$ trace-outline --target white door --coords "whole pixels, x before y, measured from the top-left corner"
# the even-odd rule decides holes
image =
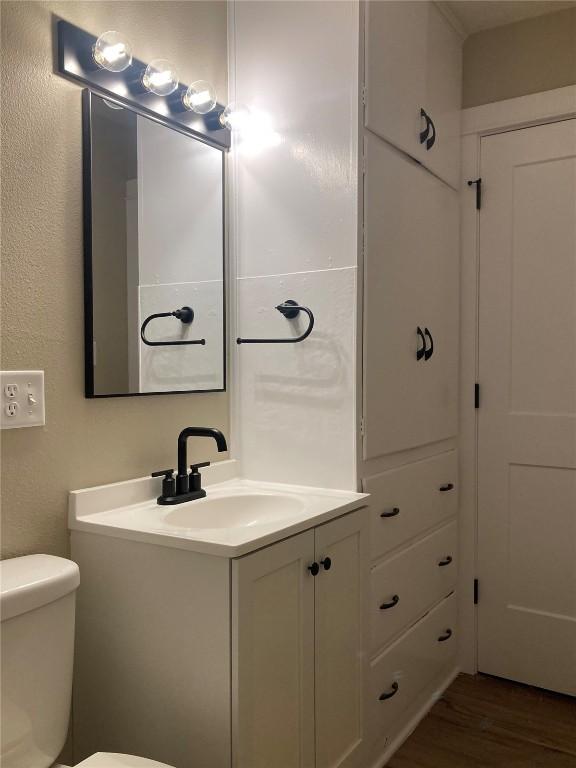
[[[363,740],[362,699],[363,695],[366,600],[368,571],[366,545],[368,511],[364,509],[339,518],[316,529],[316,559],[321,568],[315,580],[316,596],[316,768],[340,768],[357,764],[358,752]]]
[[[459,206],[457,193],[422,167],[404,156],[381,139],[367,132],[365,138],[365,276],[364,299],[364,458],[369,459],[446,439],[457,433],[458,353],[458,230]]]
[[[233,768],[314,768],[314,577],[307,568],[314,562],[314,531],[310,530],[234,561],[232,567],[233,607],[232,623],[233,661],[232,676]]]
[[[481,392],[479,419],[479,667],[481,671],[562,692],[576,695],[576,119],[485,137],[480,148],[484,196],[480,217],[480,279],[479,368]]]

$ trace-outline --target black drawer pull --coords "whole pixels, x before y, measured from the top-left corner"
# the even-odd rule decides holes
[[[451,629],[446,629],[444,634],[443,634],[437,638],[438,642],[442,642],[446,641],[451,637],[453,633]]]
[[[320,565],[316,562],[314,562],[309,566],[307,568],[310,572],[312,576],[317,576],[320,570]]]
[[[441,486],[440,485],[439,491],[442,492],[447,492],[452,491],[455,487],[453,483],[448,483]]]
[[[430,359],[434,352],[434,343],[433,338],[428,328],[424,328],[424,335],[428,338],[429,342],[429,346],[425,349],[424,358],[426,361]]]
[[[427,345],[425,335],[419,325],[417,328],[417,335],[419,339],[422,343],[422,346],[417,346],[416,358],[419,362],[426,354],[426,349]]]
[[[446,557],[438,562],[438,566],[441,567],[446,566],[452,563],[454,561],[453,560],[452,556],[446,556]]]
[[[382,512],[380,515],[381,518],[389,518],[397,516],[400,512],[400,508],[396,507],[395,507],[391,509],[392,510]]]
[[[390,691],[382,693],[379,697],[379,701],[384,701],[389,699],[393,697],[398,692],[399,688],[399,684],[396,682],[394,682],[391,687]]]
[[[399,600],[400,599],[398,595],[394,595],[389,602],[382,603],[380,606],[380,610],[386,610],[394,607],[398,604]]]
[[[433,121],[423,108],[421,108],[420,113],[421,117],[425,120],[426,124],[425,128],[419,133],[419,139],[421,144],[426,143],[426,149],[429,150],[433,147],[436,139],[436,130]],[[430,135],[431,131],[433,135]]]

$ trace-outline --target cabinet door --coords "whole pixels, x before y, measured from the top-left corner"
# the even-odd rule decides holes
[[[462,59],[462,44],[458,35],[433,3],[408,0],[384,2],[371,0],[366,7],[365,86],[365,127],[419,161],[452,186],[457,187],[459,182],[459,159]],[[432,122],[427,124],[421,110],[427,114]]]
[[[458,195],[452,189],[378,138],[368,133],[365,137],[366,170],[365,178],[364,401],[364,458],[368,459],[438,441],[455,435],[457,430],[457,367],[459,278],[458,261]],[[417,351],[426,344],[427,354],[418,359]]]
[[[314,768],[314,578],[307,568],[314,560],[314,531],[310,530],[234,561],[232,567],[233,605],[232,609],[233,685],[233,767],[241,768]]]
[[[425,76],[428,12],[427,3],[406,1],[377,2],[373,0],[366,3],[365,89],[365,124],[367,128],[413,156],[421,154],[419,135],[422,128],[420,110],[426,98],[426,85]]]
[[[419,159],[426,166],[454,188],[459,187],[460,161],[461,100],[462,66],[462,44],[459,37],[436,6],[432,2],[429,6],[427,32],[427,61],[425,69],[425,87],[424,108],[433,120],[435,136],[433,145],[427,150],[427,143],[421,144]]]
[[[367,527],[367,510],[359,510],[316,528],[316,558],[322,568],[315,579],[316,595],[316,768],[341,768],[355,764],[363,737],[362,701],[363,697],[365,624],[366,608],[365,601],[368,590],[368,571],[366,545]]]

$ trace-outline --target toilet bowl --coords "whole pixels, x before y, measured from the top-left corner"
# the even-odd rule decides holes
[[[75,594],[80,582],[78,565],[69,560],[47,555],[31,555],[0,561],[1,675],[1,724],[0,765],[4,768],[69,768],[55,763],[63,747],[67,736],[71,700],[74,640]],[[74,768],[171,768],[165,764],[145,758],[126,754],[98,752],[77,764]]]
[[[99,752],[84,760],[75,766],[75,768],[171,768],[165,764],[145,758],[125,754],[113,753],[103,753]],[[54,766],[54,768],[68,768],[68,766],[61,765],[59,766]]]

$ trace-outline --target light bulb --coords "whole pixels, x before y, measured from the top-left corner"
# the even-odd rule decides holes
[[[99,36],[93,48],[93,55],[94,59],[99,66],[113,72],[121,72],[128,68],[132,62],[132,50],[130,42],[121,33],[114,31],[108,31]]]
[[[163,59],[155,59],[146,68],[142,80],[145,87],[151,92],[161,96],[167,96],[174,92],[178,87],[179,82],[178,78],[178,74],[175,67],[170,61]]]
[[[187,109],[201,115],[206,114],[214,109],[217,99],[217,95],[215,90],[210,83],[204,80],[199,80],[192,83],[188,88],[183,97],[183,102]]]
[[[226,107],[220,116],[220,121],[222,125],[232,131],[242,131],[249,125],[251,118],[251,112],[247,106],[238,102],[232,102],[226,106]]]

